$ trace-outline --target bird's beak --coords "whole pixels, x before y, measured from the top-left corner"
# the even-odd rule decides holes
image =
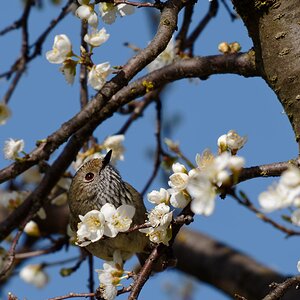
[[[103,159],[102,164],[102,168],[103,168],[108,165],[111,159],[112,151],[113,150],[109,150]]]

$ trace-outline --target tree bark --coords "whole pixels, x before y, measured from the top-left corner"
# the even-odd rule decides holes
[[[241,17],[248,30],[249,35],[253,41],[257,64],[264,79],[276,94],[284,109],[294,130],[296,140],[300,146],[300,65],[299,61],[300,57],[300,6],[298,0],[268,0],[264,1],[260,0],[232,0],[236,10]]]
[[[178,260],[177,266],[178,270],[193,276],[200,280],[209,284],[223,292],[234,299],[236,294],[244,297],[248,300],[257,300],[263,298],[273,290],[269,286],[272,282],[279,283],[285,281],[288,277],[278,273],[271,269],[257,262],[248,256],[236,250],[201,233],[187,229],[181,229],[177,237],[173,247],[174,253]],[[293,300],[300,299],[300,291],[293,287],[280,299]]]

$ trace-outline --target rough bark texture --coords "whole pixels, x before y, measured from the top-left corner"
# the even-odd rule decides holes
[[[181,271],[193,276],[202,281],[212,285],[220,290],[232,298],[237,294],[244,297],[248,300],[256,300],[264,298],[272,290],[269,286],[272,282],[280,283],[286,280],[286,277],[263,265],[246,255],[236,250],[201,233],[183,228],[179,233],[173,246],[175,255],[178,260],[177,268]],[[300,291],[292,287],[281,299],[288,300],[293,300],[300,299]]]
[[[258,0],[232,0],[237,11],[243,20],[253,41],[255,50],[257,63],[263,77],[278,97],[289,119],[295,134],[296,141],[300,144],[300,9],[299,0],[268,0],[264,1]]]

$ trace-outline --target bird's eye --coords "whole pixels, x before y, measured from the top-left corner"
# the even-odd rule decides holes
[[[85,179],[86,181],[90,181],[93,180],[94,176],[95,175],[91,172],[90,172],[85,175]]]

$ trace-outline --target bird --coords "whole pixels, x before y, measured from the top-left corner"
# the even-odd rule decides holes
[[[78,223],[80,222],[79,215],[84,215],[92,210],[100,210],[103,205],[107,203],[113,204],[117,208],[123,204],[132,205],[135,209],[135,214],[132,220],[131,226],[138,225],[145,223],[146,215],[146,209],[141,196],[129,183],[123,181],[117,169],[110,164],[112,149],[102,158],[93,158],[82,165],[75,174],[72,180],[68,193],[68,202],[70,210],[70,226],[72,231],[76,232],[78,228]],[[93,255],[107,261],[113,261],[114,251],[118,250],[124,262],[135,254],[143,256],[148,251],[149,245],[149,239],[145,234],[136,230],[131,232],[118,233],[117,237],[111,238],[105,238],[89,244],[85,248]]]

